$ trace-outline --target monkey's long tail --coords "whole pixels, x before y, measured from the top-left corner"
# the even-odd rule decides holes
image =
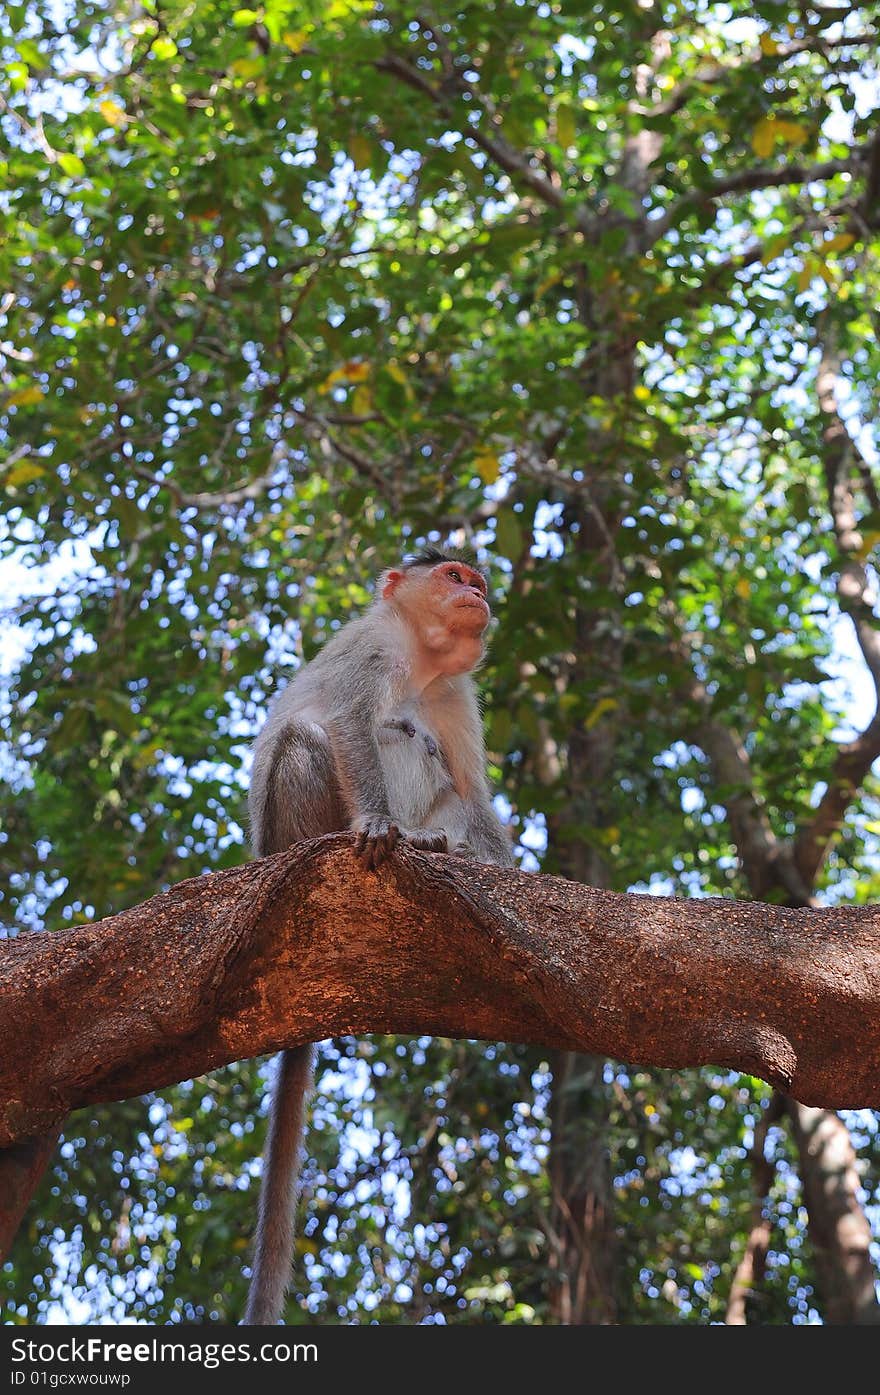
[[[315,1049],[312,1044],[281,1052],[274,1084],[267,1144],[263,1160],[263,1171],[252,1278],[244,1320],[244,1325],[261,1325],[278,1323],[291,1276],[300,1170],[305,1124],[306,1105],[313,1081]]]

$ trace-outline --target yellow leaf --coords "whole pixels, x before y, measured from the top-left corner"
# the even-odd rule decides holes
[[[300,52],[308,41],[309,32],[305,30],[300,30],[296,31],[289,31],[283,34],[282,40],[289,50],[295,54]]]
[[[43,399],[44,391],[39,385],[33,384],[12,393],[7,399],[7,405],[14,406],[25,406],[34,405]]]
[[[4,487],[14,489],[28,484],[46,473],[45,468],[30,460],[23,460],[8,472],[3,481]]]
[[[738,597],[743,600],[747,600],[751,593],[751,585],[747,578],[741,577],[735,582],[735,590]]]
[[[354,164],[357,169],[364,170],[370,168],[373,155],[373,145],[363,134],[354,134],[349,140],[349,150]]]
[[[126,112],[116,103],[110,100],[105,100],[99,103],[99,110],[105,121],[114,128],[118,129],[126,124],[128,120]]]
[[[842,233],[834,236],[827,243],[823,244],[822,250],[826,253],[842,251],[848,249],[856,240],[855,234]]]
[[[478,474],[485,484],[489,485],[495,483],[500,476],[501,466],[497,453],[486,447],[479,447],[475,453],[475,466]]]
[[[569,103],[560,103],[556,110],[556,132],[559,145],[566,149],[575,142],[576,130],[574,110]]]
[[[534,293],[534,297],[537,302],[548,290],[562,279],[562,274],[559,270],[549,275],[539,283]]]
[[[862,534],[862,543],[855,555],[862,561],[866,561],[877,548],[880,543],[880,532],[866,532]]]
[[[806,263],[801,269],[796,279],[796,287],[798,292],[805,292],[813,280],[814,270],[812,263]]]
[[[603,716],[613,711],[618,707],[618,700],[609,697],[605,697],[599,700],[585,721],[584,725],[586,730],[590,730],[601,720]]]
[[[762,118],[754,128],[751,139],[752,148],[759,158],[766,158],[772,151],[775,139],[775,121],[771,118]]]
[[[246,80],[257,76],[263,72],[265,65],[263,57],[246,57],[234,61],[230,66],[230,71],[236,76]]]
[[[801,123],[778,118],[774,123],[775,135],[786,144],[798,146],[806,142],[809,136],[809,129]]]
[[[353,411],[358,415],[367,416],[371,414],[373,407],[372,395],[368,386],[358,386],[352,396],[352,403]]]
[[[370,365],[362,361],[352,360],[330,373],[319,388],[319,392],[326,393],[334,387],[343,383],[347,385],[363,382],[370,376]]]
[[[635,398],[639,401],[645,402],[649,400],[651,396],[651,393],[649,388],[642,384],[638,384],[633,391]]]
[[[152,55],[161,61],[166,61],[175,56],[178,51],[177,44],[170,36],[163,34],[156,38],[151,47],[151,51]]]
[[[761,34],[759,42],[762,54],[769,57],[778,53],[779,47],[778,43],[771,37],[769,33],[765,32]]]
[[[404,372],[398,363],[391,362],[386,365],[386,370],[391,377],[401,386],[406,386],[407,380]]]
[[[761,260],[764,265],[767,265],[774,260],[788,247],[790,239],[790,235],[787,231],[771,237],[766,241],[762,255]]]

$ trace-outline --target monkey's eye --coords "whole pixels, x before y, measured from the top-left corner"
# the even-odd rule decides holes
[[[462,577],[460,573],[456,570],[450,570],[447,574],[450,580],[458,583],[462,583]]]

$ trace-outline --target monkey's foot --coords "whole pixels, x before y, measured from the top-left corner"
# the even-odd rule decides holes
[[[425,851],[447,852],[448,848],[448,842],[446,834],[442,829],[417,829],[413,830],[402,828],[399,830],[400,838],[415,847]]]
[[[399,827],[386,816],[366,816],[355,821],[353,828],[357,835],[354,850],[356,855],[364,864],[367,870],[376,870],[390,855],[397,843],[400,833]]]

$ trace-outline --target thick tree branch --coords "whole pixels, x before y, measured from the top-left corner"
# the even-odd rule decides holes
[[[810,1102],[826,1105],[880,1106],[880,908],[791,909],[717,899],[681,900],[604,892],[550,876],[535,876],[402,848],[378,874],[365,874],[351,852],[349,835],[334,835],[245,866],[183,882],[167,893],[100,923],[9,941],[0,954],[0,1140],[9,1145],[48,1131],[76,1106],[139,1094],[244,1058],[341,1033],[424,1033],[536,1043],[671,1067],[714,1063],[758,1075]]]

